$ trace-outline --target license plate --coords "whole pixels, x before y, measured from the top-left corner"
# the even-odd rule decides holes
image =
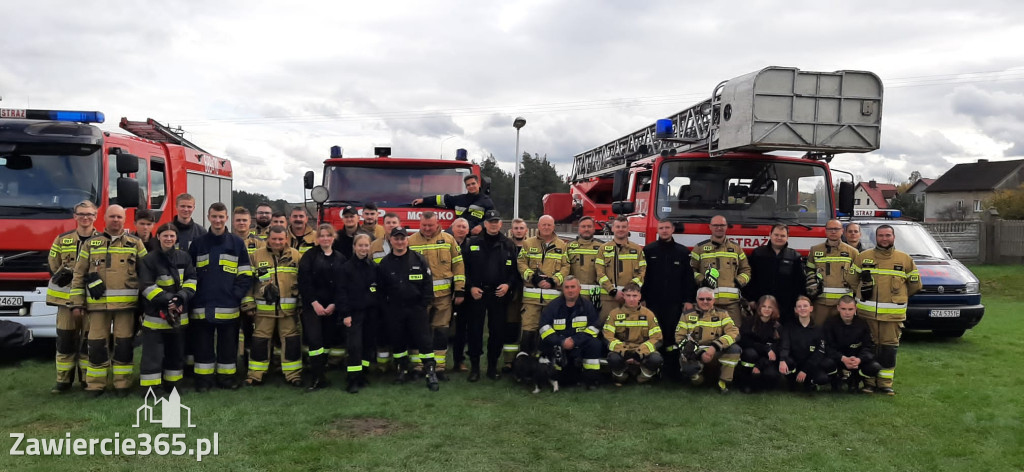
[[[24,304],[24,296],[0,296],[0,307],[22,307]]]
[[[960,309],[953,309],[951,310],[930,310],[929,317],[936,318],[955,318],[960,317]]]

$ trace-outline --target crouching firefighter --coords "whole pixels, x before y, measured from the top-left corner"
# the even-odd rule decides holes
[[[599,333],[599,316],[594,306],[586,299],[580,296],[581,284],[574,276],[568,276],[563,283],[562,295],[543,309],[540,322],[540,334],[541,338],[538,374],[535,380],[538,385],[550,382],[554,391],[558,390],[559,381],[573,380],[581,371],[580,380],[590,389],[597,388],[600,365],[599,360],[601,345],[597,337]]]
[[[155,235],[159,243],[159,250],[148,254],[142,260],[139,272],[139,280],[144,300],[144,310],[142,328],[142,359],[140,369],[140,383],[143,388],[158,388],[162,385],[165,392],[170,394],[182,379],[184,366],[184,331],[189,322],[187,314],[189,303],[195,295],[197,281],[195,268],[188,254],[176,248],[177,240],[177,228],[170,223],[160,226]]]
[[[289,238],[285,226],[273,225],[270,230],[265,248],[255,251],[251,263],[256,273],[257,285],[254,294],[257,309],[246,383],[251,386],[261,385],[268,370],[271,347],[270,340],[277,329],[282,347],[281,366],[286,382],[295,387],[302,387],[301,372],[302,366],[300,338],[298,328],[298,266],[300,258],[299,251],[289,246]]]
[[[662,331],[652,311],[640,305],[640,286],[634,282],[629,282],[622,289],[624,304],[610,312],[603,325],[603,335],[608,344],[609,353],[607,359],[615,385],[621,385],[631,376],[635,377],[638,383],[648,382],[657,374],[663,363],[663,358],[658,349],[662,341]]]
[[[715,307],[715,291],[708,287],[702,287],[697,292],[697,309],[683,314],[676,328],[675,339],[680,350],[680,372],[684,379],[689,379],[693,385],[701,385],[704,380],[702,372],[707,367],[712,366],[716,363],[720,365],[719,380],[717,384],[720,393],[728,393],[733,377],[734,370],[739,361],[742,350],[735,342],[739,334],[739,330],[727,311]]]
[[[846,295],[838,300],[839,317],[830,318],[824,325],[826,344],[829,348],[827,354],[833,360],[840,370],[839,375],[833,377],[833,390],[839,390],[844,379],[849,393],[858,393],[861,380],[876,377],[881,369],[881,365],[875,360],[874,354],[875,346],[868,323],[857,315],[856,301],[852,296]]]

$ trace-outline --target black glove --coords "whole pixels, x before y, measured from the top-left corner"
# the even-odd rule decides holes
[[[530,280],[530,283],[536,288],[539,284],[544,278],[544,277],[541,273],[537,272],[535,272],[532,276]]]
[[[552,277],[544,277],[543,280],[548,282],[552,287],[556,287],[557,285],[555,281]]]
[[[816,271],[808,274],[806,280],[806,291],[809,298],[814,298],[821,294],[823,290],[823,283],[821,274]]]
[[[99,299],[104,296],[106,288],[105,284],[97,272],[89,272],[86,277],[86,285],[90,298],[95,299]]]
[[[55,285],[59,287],[63,287],[67,286],[72,282],[73,278],[73,271],[68,267],[64,267],[59,270],[51,277],[51,281]]]
[[[863,270],[860,275],[861,285],[860,289],[861,299],[864,300],[874,300],[874,284],[869,270]]]
[[[699,346],[694,341],[687,337],[683,342],[679,344],[680,356],[684,359],[691,361],[696,360]]]
[[[708,269],[705,273],[703,282],[704,286],[715,290],[718,286],[719,271],[714,267]]]
[[[264,290],[264,299],[267,303],[272,304],[276,304],[280,299],[280,290],[276,285],[270,284]]]
[[[627,362],[632,359],[633,360],[635,360],[638,364],[641,360],[641,357],[639,353],[635,351],[629,351],[624,354],[624,358],[625,358]]]
[[[872,283],[872,279],[870,269],[866,269],[860,272],[860,281],[863,283]]]

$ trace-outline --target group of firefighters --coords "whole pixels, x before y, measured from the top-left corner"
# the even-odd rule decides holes
[[[152,212],[136,210],[136,233],[125,231],[125,209],[113,204],[106,209],[103,233],[93,228],[98,208],[87,200],[73,208],[77,227],[57,237],[51,249],[47,302],[58,307],[55,394],[71,390],[76,374],[88,394],[103,395],[111,378],[116,395],[127,396],[132,388],[134,338],[141,335],[140,385],[171,391],[190,375],[196,391],[240,388],[239,358],[247,386],[261,386],[270,370],[279,370],[288,384],[316,391],[327,386],[327,370],[345,359],[347,392],[355,393],[367,385],[367,370],[393,368],[400,384],[422,377],[432,392],[454,371],[468,370],[467,381],[480,381],[486,324],[485,376],[494,381],[509,373],[538,392],[541,386],[575,383],[596,389],[606,369],[615,384],[648,382],[660,374],[699,386],[706,378],[724,393],[735,387],[745,392],[777,388],[785,378],[790,388],[812,391],[819,387],[891,394],[896,355],[909,297],[921,287],[918,271],[909,255],[894,249],[894,229],[884,224],[875,231],[876,247],[861,251],[858,226],[828,221],[825,241],[811,248],[805,260],[788,246],[788,227],[774,225],[767,243],[748,255],[727,235],[728,223],[722,215],[710,219],[710,238],[689,249],[672,238],[680,223],[659,221],[657,240],[643,247],[631,241],[626,217],[611,221],[611,241],[596,240],[594,220],[581,218],[576,239],[567,242],[556,236],[554,218],[542,215],[532,238],[523,219],[513,220],[509,238],[476,176],[466,177],[467,194],[427,196],[411,203],[454,208],[458,218],[443,232],[435,212],[423,211],[418,232],[407,232],[394,212],[380,216],[374,204],[342,209],[343,228],[309,226],[306,209],[296,206],[287,216],[262,203],[254,213],[215,202],[207,210],[208,231],[191,220],[196,200],[187,193],[177,196],[175,220],[154,229]]]

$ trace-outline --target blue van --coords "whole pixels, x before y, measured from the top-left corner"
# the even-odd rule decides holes
[[[940,336],[959,337],[979,323],[984,314],[981,298],[979,279],[959,261],[953,258],[949,250],[940,246],[926,229],[917,223],[911,221],[860,218],[854,217],[851,222],[861,224],[862,244],[864,248],[874,247],[875,228],[886,223],[893,227],[895,232],[895,248],[910,255],[919,270],[923,286],[909,301],[905,328],[913,330],[929,330]]]

